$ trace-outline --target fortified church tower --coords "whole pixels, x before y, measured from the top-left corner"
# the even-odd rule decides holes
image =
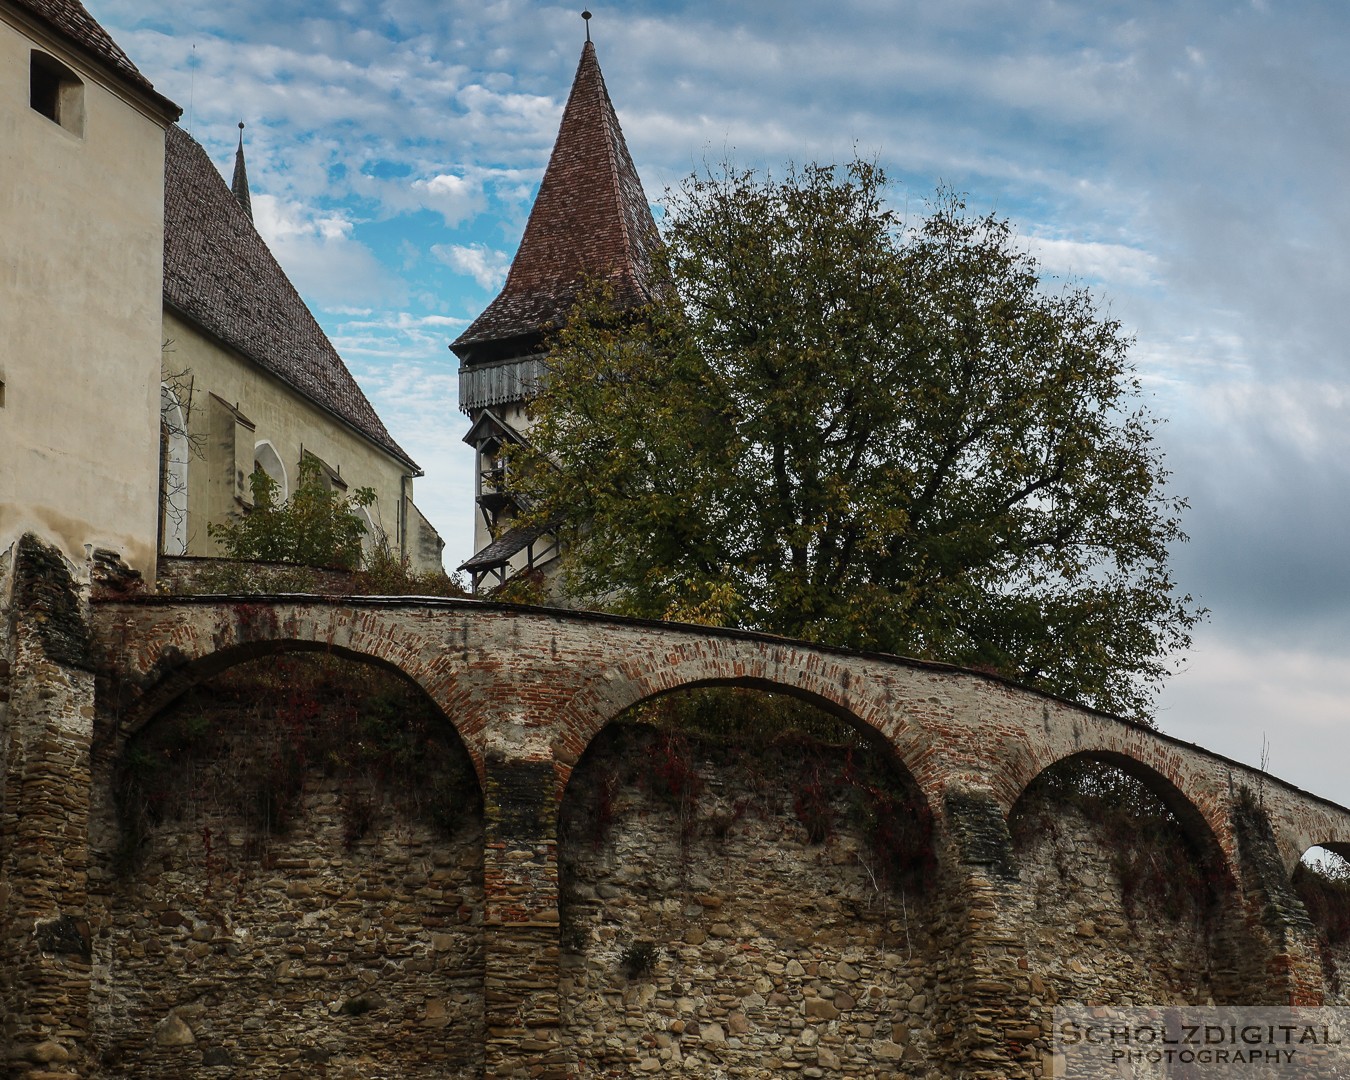
[[[583,284],[590,279],[608,281],[621,307],[644,305],[651,297],[651,266],[660,241],[641,182],[631,159],[588,34],[555,145],[502,292],[450,347],[460,359],[459,402],[472,421],[464,441],[474,448],[476,459],[475,555],[459,567],[469,572],[475,591],[504,583],[512,575],[550,564],[559,555],[556,538],[544,530],[529,530],[512,525],[520,507],[505,470],[502,448],[527,440],[526,406],[546,376],[545,348],[548,335],[564,324]]]

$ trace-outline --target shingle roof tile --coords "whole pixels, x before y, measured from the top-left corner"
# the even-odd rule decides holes
[[[452,346],[462,357],[472,345],[530,335],[562,324],[576,298],[579,282],[588,277],[609,278],[620,305],[636,305],[651,299],[651,267],[660,242],[652,215],[609,97],[592,42],[585,44],[556,141],[522,239],[501,293]]]
[[[329,412],[339,417],[386,451],[415,469],[416,465],[395,442],[203,148],[181,128],[173,124],[166,134],[164,296],[167,304]]]

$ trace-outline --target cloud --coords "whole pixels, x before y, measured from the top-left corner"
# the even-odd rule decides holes
[[[1184,674],[1173,680],[1163,695],[1158,719],[1161,727],[1173,735],[1212,748],[1249,765],[1260,767],[1263,745],[1269,745],[1268,771],[1287,782],[1347,803],[1343,764],[1350,750],[1350,667],[1344,663],[1346,640],[1330,641],[1325,648],[1286,648],[1266,642],[1236,642],[1213,630],[1203,630],[1198,636],[1194,657]]]
[[[431,250],[434,256],[459,273],[471,277],[485,290],[499,289],[504,281],[512,258],[505,252],[488,248],[481,244],[465,245],[452,244],[448,245],[434,245]]]
[[[407,288],[382,264],[370,249],[352,239],[353,223],[343,212],[316,210],[266,194],[255,194],[251,199],[256,227],[277,259],[302,295],[315,307],[343,307],[376,301],[396,300]]]
[[[1057,239],[1037,236],[1026,237],[1026,244],[1045,272],[1107,284],[1122,284],[1130,286],[1142,286],[1156,283],[1157,258],[1149,252],[1124,245],[1084,240]]]
[[[446,224],[452,227],[483,208],[484,201],[481,183],[451,173],[444,173],[413,181],[411,186],[423,206],[440,213]]]
[[[1104,4],[1081,0],[1016,6],[984,0],[863,0],[827,8],[749,0],[645,0],[599,13],[591,23],[610,93],[649,196],[710,160],[780,170],[784,162],[875,156],[893,178],[896,207],[917,214],[938,181],[970,194],[971,209],[1007,215],[1048,272],[1087,280],[1137,341],[1133,352],[1154,411],[1170,420],[1158,433],[1177,492],[1192,498],[1184,524],[1194,539],[1175,555],[1176,579],[1215,611],[1162,725],[1253,761],[1260,739],[1226,721],[1257,700],[1287,741],[1319,737],[1349,690],[1339,672],[1350,649],[1350,563],[1342,556],[1350,523],[1350,361],[1343,316],[1350,282],[1350,146],[1350,80],[1342,55],[1350,18],[1344,5]],[[419,483],[419,502],[443,529],[471,519],[471,457],[459,447],[448,341],[468,318],[500,282],[552,144],[582,42],[577,9],[528,0],[395,0],[373,5],[162,0],[87,0],[91,9],[160,89],[191,109],[195,134],[226,167],[243,117],[254,189],[277,200],[265,228],[303,293],[330,306],[318,315],[372,389],[393,432],[431,474]],[[1328,776],[1307,782],[1349,802],[1345,781]],[[1277,770],[1303,759],[1276,751]],[[463,536],[448,558],[468,554]]]

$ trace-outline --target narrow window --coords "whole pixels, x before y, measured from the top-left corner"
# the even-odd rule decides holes
[[[47,54],[35,50],[31,53],[30,68],[30,105],[35,110],[74,134],[82,137],[84,132],[84,98],[82,81],[67,67]]]

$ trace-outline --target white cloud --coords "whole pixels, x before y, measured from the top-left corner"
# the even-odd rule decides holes
[[[407,289],[379,260],[371,250],[352,238],[354,223],[340,211],[311,210],[300,203],[282,200],[268,194],[257,194],[251,199],[256,227],[302,296],[314,307],[350,307],[398,299]]]
[[[1211,631],[1201,633],[1186,672],[1174,680],[1162,697],[1159,724],[1167,733],[1210,747],[1249,765],[1260,766],[1263,740],[1270,744],[1269,767],[1271,774],[1344,804],[1350,804],[1350,790],[1342,764],[1350,755],[1350,668],[1339,651],[1288,650],[1262,643],[1240,644]]]
[[[414,180],[411,186],[423,206],[440,213],[448,227],[458,224],[483,208],[484,202],[481,182],[451,173],[442,173],[431,177]]]
[[[478,244],[468,245],[434,245],[431,250],[434,256],[459,273],[470,276],[485,290],[499,289],[505,279],[511,258],[507,253]]]
[[[1026,243],[1044,270],[1054,274],[1112,285],[1145,286],[1156,283],[1159,259],[1150,252],[1121,244],[1048,238],[1034,235],[1026,238]]]

